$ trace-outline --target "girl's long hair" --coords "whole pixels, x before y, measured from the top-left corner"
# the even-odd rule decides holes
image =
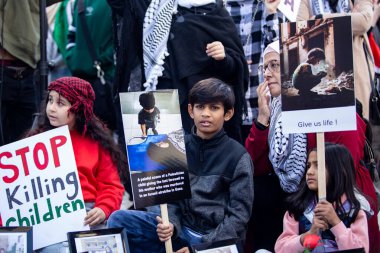
[[[325,143],[325,158],[327,181],[326,192],[327,190],[327,201],[335,204],[335,210],[343,215],[347,215],[348,213],[344,211],[342,204],[341,198],[345,193],[347,200],[351,203],[351,207],[354,211],[353,218],[355,218],[360,209],[360,204],[358,200],[355,196],[354,191],[358,191],[356,186],[355,169],[353,159],[348,149],[344,145],[329,143]],[[300,183],[299,190],[295,193],[289,196],[287,200],[289,213],[298,221],[300,217],[312,201],[317,197],[317,193],[309,189],[306,182],[306,178],[307,168],[304,175],[304,176]],[[316,149],[311,150],[316,152]]]
[[[94,115],[91,119],[87,124],[87,130],[85,135],[90,138],[98,142],[104,150],[106,150],[110,155],[112,160],[117,167],[120,178],[123,184],[126,185],[128,180],[128,165],[127,160],[125,156],[121,151],[119,147],[115,142],[111,132],[101,120]],[[45,98],[41,104],[40,115],[38,116],[38,120],[37,125],[28,131],[25,135],[25,137],[29,137],[38,134],[56,128],[51,125],[46,113],[46,109],[48,98],[49,93],[47,93]],[[83,112],[75,113],[75,130],[82,134],[85,122],[85,118]]]

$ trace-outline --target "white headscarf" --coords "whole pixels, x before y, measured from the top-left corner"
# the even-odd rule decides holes
[[[278,52],[276,53],[280,54],[280,51],[279,40],[277,40],[273,42],[268,45],[265,49],[263,53],[263,57],[264,59],[265,55],[271,52]]]

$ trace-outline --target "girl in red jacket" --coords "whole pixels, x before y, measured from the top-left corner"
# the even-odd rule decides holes
[[[315,148],[309,153],[307,165],[307,170],[300,184],[299,190],[288,198],[289,205],[283,221],[283,232],[277,240],[275,247],[275,252],[279,253],[294,252],[303,252],[305,236],[309,234],[315,234],[320,236],[322,240],[322,244],[311,252],[329,252],[339,250],[344,250],[358,248],[364,248],[367,253],[369,250],[369,243],[367,221],[367,214],[373,214],[368,201],[359,192],[356,187],[355,178],[355,169],[352,157],[347,148],[339,144],[326,143],[325,149],[326,181],[327,198],[318,202],[318,175],[317,152]]]
[[[126,169],[126,161],[123,157],[118,147],[114,141],[111,133],[107,128],[94,114],[93,107],[95,95],[90,83],[81,79],[73,77],[62,77],[50,83],[48,90],[48,95],[41,111],[41,115],[37,127],[29,131],[27,136],[31,136],[64,125],[68,125],[70,133],[84,199],[88,212],[83,223],[93,226],[99,225],[103,223],[113,211],[120,209],[124,188],[120,181],[118,170],[122,171]]]

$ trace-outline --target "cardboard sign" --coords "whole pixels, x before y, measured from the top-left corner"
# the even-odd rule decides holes
[[[160,90],[149,93],[139,92],[120,93],[121,108],[131,179],[134,203],[135,208],[139,208],[166,203],[190,197],[190,189],[184,140],[184,136],[179,106],[178,90]]]
[[[33,226],[34,235],[33,240],[34,249],[38,249],[67,239],[66,232],[80,230],[89,230],[88,226],[84,226],[83,222],[86,215],[85,207],[69,131],[67,125],[0,147],[0,212],[4,226]]]
[[[279,4],[278,8],[285,16],[289,21],[294,22],[296,21],[298,11],[301,1],[302,0],[281,0],[280,4]]]
[[[281,88],[283,131],[289,133],[330,132],[335,131],[356,130],[356,114],[354,87],[354,79],[352,38],[351,17],[347,16],[334,18],[294,22],[281,24],[280,28],[281,38],[280,42],[281,54],[281,76],[282,88]]]

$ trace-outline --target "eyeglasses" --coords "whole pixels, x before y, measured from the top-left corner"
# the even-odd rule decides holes
[[[273,60],[269,61],[267,65],[259,65],[258,70],[258,71],[264,75],[265,72],[267,68],[268,68],[271,73],[279,72],[280,70],[280,65],[278,61],[276,60]]]

